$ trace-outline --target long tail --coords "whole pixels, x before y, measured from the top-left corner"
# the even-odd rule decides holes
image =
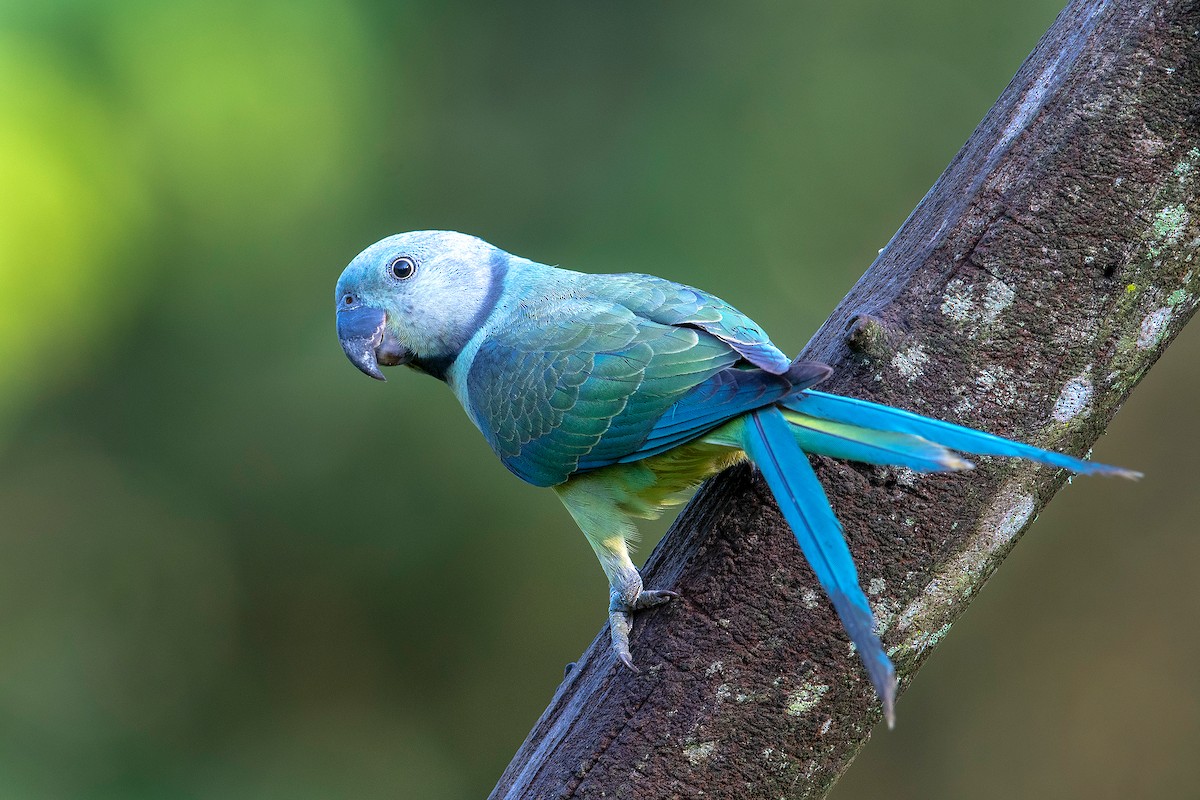
[[[1069,456],[872,402],[809,390],[780,404],[745,415],[737,428],[740,445],[762,472],[811,567],[833,603],[864,664],[883,706],[889,728],[894,724],[895,670],[874,630],[874,620],[870,605],[859,584],[856,568],[840,527],[826,496],[807,459],[806,452],[871,463],[906,467],[923,473],[969,469],[974,466],[951,451],[1022,458],[1084,474],[1140,478],[1139,472]]]
[[[794,436],[791,426],[779,408],[769,406],[742,417],[741,433],[742,447],[759,468],[816,576],[830,598],[859,654],[882,703],[889,727],[894,726],[894,705],[896,690],[895,670],[874,630],[874,618],[868,601],[859,584],[856,568],[841,529],[822,487]]]
[[[808,390],[783,403],[786,408],[805,416],[862,429],[921,438],[942,447],[973,454],[1022,458],[1088,475],[1114,476],[1135,479],[1143,476],[1139,472],[1083,459],[1039,448],[980,431],[922,416],[911,412],[872,402],[815,391]],[[896,461],[882,461],[852,456],[841,456],[877,463],[888,463],[910,466]],[[817,447],[809,452],[828,452]],[[919,471],[935,471],[914,466]]]

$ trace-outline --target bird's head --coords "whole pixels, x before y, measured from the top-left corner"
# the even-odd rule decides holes
[[[478,238],[449,231],[419,231],[394,235],[372,244],[352,260],[338,280],[335,292],[338,337],[347,356],[361,371],[378,380],[386,380],[378,367],[411,364],[437,376],[451,363],[494,306],[510,255]]]

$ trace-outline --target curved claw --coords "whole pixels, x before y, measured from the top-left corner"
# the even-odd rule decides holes
[[[629,638],[632,628],[634,612],[659,606],[679,597],[678,593],[666,590],[644,590],[636,592],[632,600],[627,600],[618,592],[613,592],[610,604],[610,627],[612,644],[619,661],[634,673],[641,672],[634,663],[629,648]]]
[[[640,610],[659,606],[679,597],[678,593],[666,590],[645,590],[640,592],[632,605],[634,610]]]
[[[612,644],[618,658],[625,666],[635,673],[640,671],[633,662],[629,647],[629,637],[632,626],[632,615],[624,611],[612,611],[610,615],[610,627]]]

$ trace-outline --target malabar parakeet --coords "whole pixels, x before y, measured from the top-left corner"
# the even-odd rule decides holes
[[[897,677],[876,633],[874,619],[840,525],[805,454],[817,454],[926,472],[959,471],[973,466],[954,452],[1023,458],[1081,473],[1137,477],[1137,473],[1053,452],[883,405],[813,390],[832,371],[825,364],[787,358],[757,324],[724,301],[701,290],[646,274],[584,274],[517,257],[473,236],[447,231],[419,231],[390,236],[366,248],[347,266],[336,284],[337,332],[345,354],[363,373],[384,381],[380,367],[403,365],[445,381],[506,468],[526,482],[554,490],[585,535],[609,580],[611,642],[617,658],[636,672],[628,644],[634,612],[666,603],[677,595],[663,588],[645,588],[628,552],[637,519],[654,519],[707,478],[747,456],[758,467],[861,658],[891,725]]]

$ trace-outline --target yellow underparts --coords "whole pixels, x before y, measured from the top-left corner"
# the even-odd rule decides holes
[[[554,489],[585,532],[597,529],[602,517],[606,529],[597,530],[597,541],[612,537],[611,516],[615,511],[627,517],[656,520],[666,508],[684,503],[693,490],[706,479],[745,458],[744,452],[732,446],[699,440],[639,461],[612,465],[575,476]]]
[[[737,447],[733,431],[725,433],[724,427],[704,438],[639,461],[612,465],[575,476],[553,488],[590,543],[615,590],[636,579],[636,571],[629,559],[627,542],[636,537],[635,519],[657,519],[666,508],[684,503],[692,491],[707,478],[745,458],[744,452]]]

